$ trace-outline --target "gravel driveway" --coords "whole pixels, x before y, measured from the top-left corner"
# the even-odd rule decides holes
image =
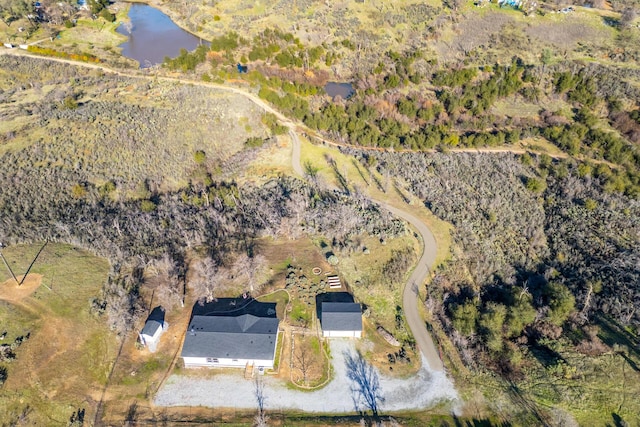
[[[285,381],[266,375],[262,377],[264,382],[265,410],[295,409],[310,412],[324,412],[347,413],[355,411],[351,392],[352,382],[347,376],[344,352],[355,353],[355,341],[345,340],[330,340],[331,353],[333,357],[334,379],[322,389],[310,392],[299,391],[288,388]],[[254,381],[245,379],[241,370],[236,374],[221,374],[205,379],[172,375],[155,397],[155,404],[159,406],[190,406],[223,407],[243,409],[257,408]],[[381,393],[385,400],[379,407],[381,411],[392,411],[427,408],[444,401],[450,401],[455,407],[459,400],[452,383],[443,372],[430,371],[427,363],[423,360],[422,368],[416,375],[408,379],[395,379],[379,375]]]

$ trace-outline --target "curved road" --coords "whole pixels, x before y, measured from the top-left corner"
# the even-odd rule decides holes
[[[425,282],[436,259],[437,246],[434,236],[426,224],[408,212],[394,207],[383,201],[372,199],[371,200],[388,210],[394,215],[410,223],[421,237],[422,243],[422,254],[403,290],[402,306],[407,323],[414,337],[430,368],[435,371],[443,371],[443,365],[433,341],[419,312],[418,305],[418,291]],[[301,145],[293,124],[287,124],[292,142],[292,166],[297,175],[304,176],[301,164]]]
[[[402,305],[406,320],[419,348],[425,357],[427,362],[432,370],[443,371],[443,365],[433,341],[418,310],[418,291],[425,282],[436,257],[437,246],[433,235],[427,225],[407,211],[392,206],[383,201],[371,199],[395,215],[410,223],[421,237],[422,241],[422,254],[413,272],[404,288]],[[292,141],[292,165],[294,172],[302,177],[305,175],[301,163],[301,145],[296,130],[296,126],[304,127],[304,125],[295,123],[255,95],[238,88],[213,83],[199,82],[187,79],[176,78],[134,73],[128,73],[108,68],[104,65],[83,63],[60,58],[51,58],[33,55],[23,51],[7,49],[0,53],[17,56],[27,56],[96,69],[127,77],[156,79],[216,88],[222,90],[235,93],[247,97],[255,104],[264,110],[275,115],[281,122],[289,128],[289,135]]]

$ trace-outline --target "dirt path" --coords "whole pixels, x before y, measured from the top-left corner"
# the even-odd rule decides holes
[[[435,371],[443,371],[443,365],[433,341],[419,312],[418,305],[418,291],[425,282],[436,259],[437,247],[433,234],[426,224],[407,211],[394,207],[383,201],[372,198],[372,201],[382,206],[393,214],[410,223],[421,236],[422,244],[422,254],[412,274],[404,287],[402,304],[404,313],[409,327],[430,368]],[[301,144],[293,126],[289,124],[289,131],[292,141],[292,165],[295,172],[300,176],[304,176],[301,161]]]
[[[442,371],[443,367],[436,348],[431,337],[428,332],[418,310],[416,291],[425,281],[434,262],[437,249],[436,243],[432,233],[426,225],[410,213],[387,204],[383,201],[372,199],[376,203],[380,204],[397,216],[401,217],[412,225],[421,236],[423,243],[423,252],[403,292],[403,309],[410,329],[416,340],[418,346],[426,358],[432,370]],[[158,80],[210,87],[234,93],[248,98],[263,110],[273,114],[285,125],[289,128],[289,132],[292,142],[292,166],[295,173],[303,177],[304,173],[301,163],[301,146],[297,133],[296,127],[304,126],[294,122],[272,107],[257,96],[243,89],[213,83],[199,82],[187,79],[138,73],[128,73],[107,68],[102,65],[78,62],[60,58],[52,58],[33,55],[24,51],[5,49],[1,54],[16,56],[26,56],[44,59],[88,68],[97,69],[124,77],[158,79]],[[482,149],[460,149],[461,152],[490,152]],[[321,139],[325,142],[335,146],[345,145]],[[303,127],[309,134],[315,134],[312,130]],[[368,147],[374,150],[382,150],[376,147]],[[353,147],[366,149],[367,147]],[[494,150],[502,152],[506,150]]]

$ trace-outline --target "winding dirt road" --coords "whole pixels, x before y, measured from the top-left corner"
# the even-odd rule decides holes
[[[418,347],[424,356],[431,369],[435,371],[442,371],[444,367],[432,338],[427,329],[418,308],[419,295],[418,291],[425,282],[436,259],[437,245],[434,236],[426,224],[407,211],[395,207],[383,201],[370,198],[374,202],[388,210],[394,215],[401,218],[409,223],[421,237],[422,245],[422,253],[408,281],[405,285],[403,291],[402,306],[407,323],[416,341]],[[301,145],[293,123],[288,122],[289,132],[292,142],[292,166],[296,174],[304,177],[303,169],[301,163]]]
[[[433,341],[419,312],[418,305],[418,291],[425,282],[436,257],[437,245],[434,237],[427,225],[409,212],[390,205],[383,201],[371,198],[373,202],[382,206],[393,214],[410,223],[421,237],[422,243],[422,254],[403,290],[403,298],[402,305],[406,320],[420,350],[425,357],[431,369],[437,371],[443,371],[443,365]],[[26,56],[99,70],[125,77],[155,79],[214,88],[241,95],[246,97],[265,111],[273,114],[289,129],[289,133],[292,143],[292,167],[295,173],[302,177],[305,176],[301,162],[301,147],[296,128],[306,129],[310,134],[315,133],[300,123],[295,123],[254,94],[239,88],[212,83],[202,82],[178,78],[139,73],[129,73],[108,68],[101,64],[91,64],[59,58],[51,58],[35,55],[16,49],[9,50],[5,48],[0,54],[15,56]],[[336,142],[324,141],[336,146]]]

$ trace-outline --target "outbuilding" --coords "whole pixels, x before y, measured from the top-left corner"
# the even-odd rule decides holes
[[[348,302],[322,302],[321,309],[321,324],[323,337],[342,337],[361,338],[362,332],[362,311],[360,303]]]
[[[155,352],[161,336],[163,332],[167,329],[168,325],[164,320],[164,309],[161,307],[157,307],[151,312],[140,334],[140,339],[142,344],[149,349],[150,352]]]

